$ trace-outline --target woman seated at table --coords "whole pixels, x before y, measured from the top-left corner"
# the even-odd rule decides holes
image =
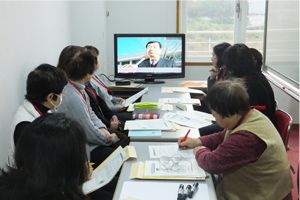
[[[293,186],[290,170],[290,165],[288,161],[286,151],[281,138],[276,129],[268,118],[256,109],[251,109],[249,103],[249,98],[245,88],[241,82],[236,80],[229,81],[227,80],[216,83],[209,92],[205,100],[217,122],[224,130],[220,132],[198,138],[187,138],[183,143],[180,137],[178,141],[182,149],[189,148],[194,148],[194,154],[199,166],[209,173],[219,174],[216,190],[218,200],[226,200],[224,199],[236,200],[240,199],[247,200],[280,200],[290,197],[290,192]]]
[[[82,192],[82,184],[87,181],[90,174],[90,169],[87,158],[86,149],[86,138],[84,130],[79,123],[58,113],[52,114],[47,113],[36,119],[26,127],[18,142],[15,152],[15,158],[16,168],[10,167],[0,170],[0,199],[3,200],[79,200],[91,199]],[[89,195],[93,199],[112,199],[114,192],[106,191],[101,189],[94,192]]]

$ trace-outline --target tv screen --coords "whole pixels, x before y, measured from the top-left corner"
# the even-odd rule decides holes
[[[115,78],[140,79],[145,79],[142,81],[134,81],[137,83],[162,83],[165,81],[156,81],[153,79],[160,79],[183,78],[185,77],[185,34],[114,34],[114,48],[115,70]]]

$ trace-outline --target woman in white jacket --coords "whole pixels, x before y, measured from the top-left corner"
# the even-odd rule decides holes
[[[14,167],[14,156],[15,146],[23,131],[33,120],[45,113],[50,112],[50,109],[55,109],[62,101],[62,95],[64,87],[68,82],[67,76],[64,71],[53,66],[48,64],[42,64],[31,72],[30,72],[27,78],[27,82],[25,100],[22,105],[18,108],[16,113],[12,121],[12,124],[10,130],[9,144],[8,163],[9,166]]]

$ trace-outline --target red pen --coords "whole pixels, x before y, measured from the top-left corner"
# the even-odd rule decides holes
[[[191,129],[190,128],[184,137],[181,142],[184,142],[188,136],[189,132],[190,134]],[[179,147],[180,148],[181,148],[180,144]]]

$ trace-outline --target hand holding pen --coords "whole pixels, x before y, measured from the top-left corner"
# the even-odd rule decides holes
[[[197,147],[198,146],[202,146],[202,143],[200,139],[198,138],[193,138],[187,137],[189,132],[189,130],[185,137],[183,137],[179,138],[177,142],[179,146],[180,149],[193,148]]]
[[[189,129],[185,136],[183,138],[180,142],[181,143],[181,142],[185,142],[191,130],[192,129]],[[179,146],[179,150],[181,148],[181,144],[180,143]]]

